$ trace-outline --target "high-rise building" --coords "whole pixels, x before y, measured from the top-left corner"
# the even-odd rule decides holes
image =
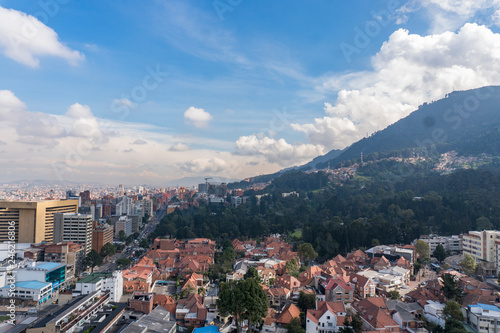
[[[30,202],[8,201],[0,201],[0,242],[9,241],[9,230],[14,230],[15,243],[39,243],[43,241],[53,242],[54,216],[55,213],[76,213],[78,209],[78,200],[49,200],[47,201]]]
[[[84,190],[86,191],[80,192],[80,196],[82,204],[87,204],[91,201],[90,192],[89,190]]]
[[[85,249],[85,253],[88,254],[92,249],[92,216],[88,214],[66,213],[57,213],[54,217],[54,242],[73,242],[83,244]]]
[[[483,231],[469,231],[469,233],[463,235],[463,241],[462,245],[464,254],[470,254],[478,262],[483,262],[483,268],[487,275],[496,274],[500,267],[500,231],[492,230],[485,230]]]
[[[134,213],[134,206],[132,198],[125,196],[121,198],[121,200],[116,205],[116,215],[133,215]]]
[[[108,243],[112,244],[113,243],[114,233],[114,227],[108,224],[102,224],[96,226],[93,231],[92,242],[92,249],[96,250],[99,254],[104,245]]]
[[[133,224],[132,219],[127,216],[120,216],[119,220],[115,222],[115,236],[118,237],[121,230],[122,232],[122,229],[125,233],[126,237],[132,235],[133,231]]]
[[[48,244],[44,246],[45,251],[44,254],[44,261],[49,262],[55,262],[64,263],[68,266],[72,266],[76,272],[80,272],[84,270],[85,249],[83,245],[84,244],[80,244],[72,242],[66,242],[62,243],[58,243]]]

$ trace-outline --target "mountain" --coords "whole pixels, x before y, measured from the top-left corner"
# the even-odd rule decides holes
[[[398,151],[415,148],[424,149],[431,147],[438,150],[449,150],[466,151],[470,154],[487,153],[494,153],[499,150],[497,142],[490,142],[498,137],[500,126],[500,86],[489,86],[465,91],[457,91],[449,94],[443,99],[430,103],[425,103],[409,115],[381,131],[375,133],[369,137],[362,139],[343,150],[341,154],[316,165],[319,169],[328,167],[329,162],[332,168],[344,161],[360,158],[362,152],[364,156],[372,153]]]
[[[305,171],[311,169],[316,169],[318,164],[321,164],[325,162],[327,163],[330,160],[334,159],[342,154],[343,150],[338,149],[334,149],[327,153],[327,154],[319,156],[313,159],[313,160],[302,166],[297,168],[297,169]]]

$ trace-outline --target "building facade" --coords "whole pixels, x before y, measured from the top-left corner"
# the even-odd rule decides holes
[[[28,202],[0,201],[0,242],[9,240],[8,234],[10,225],[13,224],[15,233],[15,241],[18,243],[39,243],[43,241],[53,242],[54,230],[54,215],[57,213],[76,213],[78,210],[78,200],[46,200],[48,201]]]
[[[92,249],[92,221],[93,223],[92,215],[73,213],[58,213],[54,215],[54,242],[73,242],[85,245],[84,246],[85,252],[87,255]]]

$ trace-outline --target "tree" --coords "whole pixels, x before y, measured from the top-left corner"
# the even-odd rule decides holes
[[[299,273],[298,264],[296,259],[294,258],[290,259],[292,260],[287,261],[285,265],[285,269],[286,273],[296,278],[298,277]]]
[[[458,284],[453,275],[449,274],[445,274],[442,276],[443,282],[443,286],[441,289],[445,297],[449,300],[460,300],[463,296],[463,291]]]
[[[121,258],[117,260],[116,261],[117,265],[122,269],[128,266],[132,263],[132,260],[129,258]]]
[[[93,272],[94,267],[102,265],[102,258],[95,250],[91,250],[87,256],[86,255],[85,262],[86,266],[91,268],[92,274]]]
[[[361,333],[363,329],[363,321],[358,312],[353,318],[352,316],[351,325],[355,333]]]
[[[487,218],[483,216],[481,217],[479,217],[476,221],[476,230],[481,231],[485,230],[489,230],[493,229],[493,225],[488,218]]]
[[[303,312],[307,312],[308,309],[315,309],[316,303],[316,296],[313,294],[308,294],[304,293],[306,292],[300,291],[297,305],[301,310]]]
[[[234,318],[238,332],[240,332],[240,325],[243,320],[248,320],[250,326],[257,323],[267,316],[268,300],[264,291],[255,279],[247,279],[245,280],[240,280],[236,282],[232,281],[228,283],[222,283],[220,287],[220,292],[219,297],[216,303],[219,312],[222,316],[226,316],[230,315]]]
[[[115,253],[116,255],[116,248],[113,244],[109,243],[106,243],[101,249],[101,251],[100,255],[104,258],[108,256],[113,256]]]
[[[118,234],[118,236],[119,240],[123,242],[124,241],[125,241],[127,237],[126,238],[126,234],[124,230],[120,230]]]
[[[318,253],[314,250],[313,246],[309,243],[304,243],[298,246],[298,254],[300,258],[303,263],[307,263],[311,260],[313,260],[317,258],[318,257]]]
[[[388,293],[389,298],[393,300],[400,300],[401,298],[399,291],[395,290],[393,290]]]
[[[244,279],[252,278],[260,282],[260,277],[259,277],[257,269],[253,267],[250,267],[247,271],[244,276]]]
[[[425,262],[425,260],[430,258],[430,248],[429,244],[422,240],[417,240],[416,244],[415,245],[417,254],[418,254],[420,259],[424,262]]]
[[[467,333],[467,329],[466,331],[460,321],[452,319],[450,319],[445,322],[445,332],[448,333]]]
[[[445,319],[445,320],[454,319],[452,320],[462,321],[463,319],[463,315],[461,309],[461,307],[459,303],[453,300],[449,301],[448,301],[443,309],[443,315]]]
[[[464,272],[468,275],[472,275],[473,274],[475,270],[477,265],[475,260],[470,254],[466,253],[463,258],[458,264],[460,268],[462,268]]]
[[[442,262],[446,257],[446,252],[442,244],[438,244],[436,248],[433,253],[433,256],[440,262]]]
[[[294,318],[290,321],[291,322],[284,327],[288,330],[288,333],[303,333],[307,332],[302,327],[302,326],[300,318]]]
[[[139,248],[140,247],[147,249],[149,248],[149,241],[148,243],[147,239],[144,238],[144,240],[143,238],[139,244]]]

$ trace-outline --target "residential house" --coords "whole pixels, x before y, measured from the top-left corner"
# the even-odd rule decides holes
[[[372,279],[357,274],[353,274],[352,276],[351,274],[351,282],[354,286],[354,291],[356,295],[360,298],[372,297],[375,296],[375,290],[376,286]]]
[[[287,302],[290,298],[291,296],[291,292],[289,289],[285,288],[271,288],[266,291],[266,296],[268,297],[269,303],[269,307],[271,307],[282,308]]]
[[[400,332],[399,324],[391,317],[388,307],[384,298],[380,297],[370,297],[362,300],[353,302],[351,309],[352,309],[353,314],[359,314],[363,322],[363,326],[364,330],[384,333],[389,332]]]
[[[301,283],[294,277],[288,274],[284,274],[284,275],[276,277],[275,280],[275,287],[277,287],[286,288],[292,290],[292,289],[297,288],[301,286]]]
[[[315,310],[307,309],[306,320],[306,333],[333,333],[337,332],[339,328],[343,327],[343,323],[346,315],[346,311],[344,303],[340,302],[317,302]]]
[[[350,283],[346,283],[343,279],[336,278],[338,279],[330,279],[330,280],[325,288],[325,300],[329,302],[340,301],[344,303],[351,303],[353,299],[353,288]]]

